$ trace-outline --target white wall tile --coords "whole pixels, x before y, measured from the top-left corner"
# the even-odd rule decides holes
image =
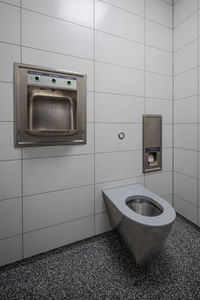
[[[200,210],[200,193],[198,193],[198,197],[197,204]],[[200,191],[200,179],[198,175],[198,184],[197,182],[198,186],[198,191]],[[200,224],[199,223],[199,225],[200,225]]]
[[[22,44],[25,46],[41,49],[53,52],[61,53],[76,56],[86,58],[93,58],[93,30],[82,26],[77,25],[67,22],[43,15],[24,10],[22,12]]]
[[[199,148],[197,153],[198,159],[198,179],[200,179],[200,152]],[[200,134],[200,133],[199,132],[199,134]],[[200,144],[200,141],[199,142]],[[200,189],[200,186],[199,187]],[[199,191],[200,191],[200,190],[199,189]],[[200,194],[200,193],[199,192],[199,194]]]
[[[124,123],[141,123],[142,121],[142,115],[144,111],[144,99],[131,96],[120,95],[116,95],[101,93],[96,93],[95,96],[95,121],[98,122],[110,122],[117,123],[117,122]]]
[[[101,154],[97,154],[95,157],[95,168],[96,172],[95,175],[95,182],[98,183],[123,179],[134,177],[138,176],[142,174],[142,162],[141,151],[132,151],[128,152],[121,152]]]
[[[156,100],[148,98],[145,103],[145,113],[150,114],[158,114],[162,115],[162,122],[165,123],[171,123],[172,121],[172,102],[167,100],[162,100],[156,99]]]
[[[95,127],[95,149],[96,153],[102,152],[125,151],[142,149],[142,125],[138,124],[96,124]],[[118,135],[121,131],[122,132],[126,135],[125,136],[123,140],[119,139]]]
[[[197,150],[197,124],[175,124],[174,127],[174,146],[180,148],[184,148],[192,150]]]
[[[95,98],[94,92],[87,92],[87,122],[94,122],[94,96]]]
[[[173,0],[162,0],[165,1],[166,3],[170,3],[168,4],[173,5]],[[175,1],[176,1],[177,0],[175,0]]]
[[[196,177],[197,177],[197,152],[195,151],[180,149],[176,149],[175,147],[174,152],[174,170],[182,173],[189,176]]]
[[[101,32],[95,31],[95,60],[115,64],[144,70],[144,45],[127,40],[107,34]]]
[[[37,195],[32,196],[24,197],[23,212],[24,221],[23,222],[24,228],[24,232],[32,231],[37,229],[75,220],[80,218],[87,217],[94,214],[94,186],[88,186],[79,188],[71,189],[48,193]]]
[[[198,123],[197,127],[198,125],[198,151],[200,151],[200,138],[199,140],[200,136],[200,123]],[[200,108],[199,107],[199,109],[200,109]]]
[[[171,100],[172,98],[172,77],[165,76],[151,73],[147,73],[145,74],[146,80],[146,97],[150,97],[163,99],[167,99]]]
[[[142,71],[130,69],[122,67],[115,66],[104,63],[100,63],[96,62],[95,65],[95,83],[96,91],[98,92],[115,93],[127,95],[142,96],[144,95],[144,72]]]
[[[134,13],[139,15],[144,16],[144,0],[104,0],[104,2],[106,2],[123,9]]]
[[[172,171],[172,148],[165,148],[164,150],[163,148],[162,155],[163,155],[162,160],[162,170],[163,172]]]
[[[21,163],[20,159],[15,161],[1,161],[0,164],[0,191],[1,191],[0,195],[0,199],[16,198],[21,196]]]
[[[23,179],[24,195],[29,195],[33,194],[40,193],[73,187],[86,185],[93,184],[94,180],[94,159],[93,155],[79,155],[75,156],[71,156],[51,158],[36,159],[32,159],[24,160],[23,165],[23,170],[24,174]]]
[[[151,174],[147,174],[145,177],[145,186],[155,193],[159,195],[159,196],[163,196],[168,195],[172,193],[172,172],[160,172],[162,173]]]
[[[172,124],[163,124],[162,127],[162,144],[163,148],[166,147],[170,148],[171,146],[172,148],[172,131],[173,129]]]
[[[198,208],[198,226],[200,226],[200,208]]]
[[[169,195],[163,197],[163,198],[168,201],[172,206],[173,202],[173,195],[171,194]]]
[[[154,22],[147,20],[146,21],[146,44],[158,48],[172,52],[172,29],[166,27]]]
[[[0,239],[2,239],[13,236],[13,235],[17,235],[22,233],[22,203],[21,198],[15,198],[17,199],[12,199],[1,201],[0,202]]]
[[[3,24],[9,26],[2,26],[0,30],[1,41],[7,42],[0,44],[0,66],[1,70],[0,81],[11,82],[7,83],[0,82],[0,121],[8,121],[0,125],[0,135],[3,142],[0,152],[0,159],[19,159],[11,161],[0,162],[0,199],[11,199],[0,202],[0,206],[6,204],[0,211],[3,215],[0,222],[7,225],[2,225],[0,231],[3,237],[18,233],[20,214],[16,213],[22,207],[17,204],[21,202],[21,163],[23,163],[24,210],[24,231],[37,231],[24,234],[25,257],[104,232],[111,229],[105,211],[102,195],[102,189],[136,183],[145,184],[142,169],[141,151],[131,151],[141,148],[142,114],[146,112],[163,114],[163,146],[168,148],[163,149],[163,171],[171,170],[172,160],[172,102],[159,99],[172,99],[172,30],[166,26],[171,26],[171,6],[166,1],[152,0],[146,1],[147,17],[155,21],[144,21],[144,0],[106,0],[102,1],[84,0],[67,0],[21,1],[23,7],[22,12],[22,48],[7,43],[20,43],[20,15],[19,0],[4,0],[12,5],[0,4]],[[88,140],[86,145],[50,147],[23,148],[23,162],[20,160],[20,150],[13,147],[12,136],[13,106],[12,86],[13,76],[13,62],[20,62],[58,69],[78,72],[87,74],[87,85],[88,95],[87,108]],[[0,251],[3,251],[3,263],[10,262],[21,258],[22,246],[21,236],[9,243],[9,239],[0,241]],[[160,191],[170,198],[172,191],[166,178],[157,182],[161,182]],[[96,138],[96,151],[110,151],[114,153],[96,153],[96,173],[94,177],[94,138]],[[119,141],[116,136],[119,130],[126,132],[125,140]],[[146,25],[146,42],[150,45],[146,49],[146,57],[144,57],[144,25]],[[144,68],[151,73],[145,88]],[[96,6],[96,35],[93,29],[94,23],[94,2]],[[98,181],[95,191],[95,212],[94,209],[94,180]],[[149,180],[153,189],[157,179]],[[14,200],[17,207],[14,214],[14,204],[8,209]],[[94,136],[94,120],[96,123],[96,131]],[[94,58],[103,63],[94,62]],[[147,98],[143,98],[145,89]],[[9,23],[11,14],[13,22]],[[59,225],[46,228],[55,224]],[[146,66],[143,65],[146,58]],[[153,73],[164,74],[162,76]],[[6,215],[11,215],[11,219]],[[12,250],[16,248],[16,253]]]
[[[198,37],[198,14],[196,13],[194,14],[174,29],[174,49],[176,50],[182,47],[188,43],[192,41]]]
[[[167,52],[162,50],[147,46],[145,50],[146,52],[146,70],[152,72],[154,72],[162,74],[171,75],[172,77],[172,53]]]
[[[21,149],[19,148],[14,148],[13,128],[13,123],[11,122],[0,122],[0,138],[1,142],[0,153],[0,160],[21,159]]]
[[[139,176],[141,177],[137,177],[123,180],[110,182],[103,183],[97,184],[95,186],[95,213],[98,214],[99,214],[106,211],[106,209],[102,193],[102,190],[106,189],[115,188],[122,186],[124,186],[138,183],[139,184],[144,185],[144,176]]]
[[[110,224],[108,216],[106,212],[104,213],[103,213],[95,215],[95,235],[96,235],[112,230],[111,224]]]
[[[88,123],[87,126],[87,144],[77,145],[67,145],[39,147],[24,147],[23,150],[23,158],[35,158],[48,157],[65,156],[81,154],[87,154],[94,153],[94,124],[92,123]]]
[[[191,97],[189,98],[183,99],[175,101],[174,102],[174,122],[177,123],[193,123],[197,122],[197,104],[198,98],[196,97]]]
[[[174,71],[175,75],[179,73],[185,72],[185,71],[193,68],[198,66],[198,40],[194,40],[196,41],[193,41],[189,44],[180,49],[174,53]]]
[[[178,1],[178,2],[174,7],[174,26],[176,26],[182,22],[189,16],[193,13],[198,9],[198,0],[189,0],[191,1],[185,0],[180,0],[182,1]]]
[[[96,0],[95,5],[95,28],[98,30],[119,36],[139,42],[144,43],[144,19],[133,14],[109,5],[101,1]]]
[[[197,207],[176,196],[174,196],[174,207],[177,212],[183,216],[188,219],[195,224],[197,224]]]
[[[74,1],[66,0],[59,0],[55,1],[51,0],[43,0],[42,2],[39,0],[32,1],[30,0],[22,0],[22,7],[28,9],[49,15],[57,18],[76,23],[86,26],[93,27],[93,0],[72,0]]]
[[[20,9],[17,7],[12,6],[1,2],[0,5],[0,18],[1,22],[0,31],[0,41],[18,44],[20,43]]]
[[[4,83],[0,82],[0,96],[1,94],[0,103],[0,121],[13,121],[13,84],[9,83]]]
[[[20,47],[18,46],[6,44],[0,42],[0,54],[1,52],[0,61],[0,69],[4,71],[0,73],[0,81],[14,82],[13,81],[13,63],[16,62],[20,62]]]
[[[174,95],[175,99],[176,99],[184,97],[189,97],[197,94],[198,92],[198,69],[196,68],[194,69],[181,74],[174,77]]]
[[[95,90],[94,89],[94,73],[93,69],[95,64],[91,61],[83,59],[81,59],[69,56],[52,53],[49,52],[26,48],[22,47],[22,62],[28,64],[32,64],[46,67],[53,68],[70,71],[73,71],[87,74],[87,89],[91,91]]]
[[[174,175],[174,193],[179,197],[180,197],[188,202],[189,202],[194,205],[197,205],[197,179],[175,172]]]
[[[0,240],[0,254],[1,252],[0,259],[0,266],[5,265],[16,261],[22,259],[22,236],[14,236],[16,237],[8,238],[9,239]]]
[[[75,242],[80,240],[85,239],[93,235],[94,235],[94,217],[90,217],[66,223],[59,225],[36,231],[28,233],[24,235],[24,257],[28,257],[45,251]]]
[[[171,28],[172,28],[172,6],[168,5],[166,2],[158,0],[150,0],[146,1],[146,18],[150,19],[159,23],[167,26]]]

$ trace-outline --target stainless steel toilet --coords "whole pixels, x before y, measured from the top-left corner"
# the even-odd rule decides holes
[[[108,212],[110,222],[113,228],[117,229],[121,237],[132,254],[137,264],[141,265],[145,264],[159,253],[163,247],[167,239],[168,235],[176,217],[175,209],[165,200],[139,184],[106,190],[103,190],[103,194]]]

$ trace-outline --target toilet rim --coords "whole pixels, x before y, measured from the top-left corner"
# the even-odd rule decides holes
[[[153,193],[149,190],[138,184],[133,184],[135,185],[131,185],[107,190],[103,190],[103,193],[121,213],[123,215],[133,221],[141,224],[142,225],[159,227],[160,226],[165,226],[170,224],[174,222],[176,215],[174,208],[164,199]],[[131,209],[126,204],[128,200],[135,196],[144,197],[150,198],[150,201],[163,210],[161,214],[157,216],[147,216],[141,215],[135,212]]]

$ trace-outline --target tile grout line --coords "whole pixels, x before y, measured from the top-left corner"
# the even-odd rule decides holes
[[[174,146],[174,149],[188,151],[197,153],[199,152],[195,149],[191,149],[183,147]],[[175,125],[177,125],[176,123]]]
[[[95,60],[96,56],[96,50],[95,45],[96,47],[95,38],[96,34],[95,33],[96,28],[95,23],[95,14],[96,4],[95,6],[96,1],[94,0],[93,1],[93,57],[94,61],[93,62],[93,73],[94,71],[93,77],[94,75],[93,81],[94,79],[93,86],[94,91],[93,94],[93,110],[94,132],[94,141],[93,139],[94,147],[94,180],[93,178],[94,186],[94,236],[96,232],[96,219],[95,214],[96,208],[96,204],[95,197],[96,199],[95,192],[95,185],[96,169],[95,165],[96,157],[96,149],[95,145],[96,131],[95,121],[96,123],[95,113],[96,99],[96,95],[95,91],[96,87],[95,78],[96,78],[95,74],[96,68],[96,64]]]
[[[173,2],[172,11],[172,29],[173,27],[172,34],[172,68],[172,205],[174,208],[174,167],[175,163],[174,158],[174,4]]]
[[[83,57],[79,56],[72,55],[68,53],[64,53],[60,52],[52,51],[45,49],[21,45],[17,45],[12,43],[8,43],[3,41],[0,41],[0,43],[8,45],[12,45],[18,47],[20,47],[33,50],[36,51],[40,51],[46,53],[54,54],[63,56],[67,57],[71,57],[92,63],[92,62],[96,61],[97,63],[109,65],[121,68],[138,71],[144,72],[144,69],[142,68],[131,66],[130,66],[123,64],[119,64],[107,61],[101,60],[96,60],[92,58]],[[146,70],[147,73],[161,76],[171,78],[172,76],[172,74],[170,74],[148,70]],[[157,50],[162,51],[162,49],[156,47],[145,45],[147,46]],[[12,83],[11,81],[0,81],[1,82],[5,82]],[[173,54],[170,52],[166,52],[170,55]],[[144,46],[144,44],[141,45]]]
[[[71,187],[63,189],[55,190],[51,191],[47,191],[33,194],[30,194],[24,195],[24,198],[47,194],[71,190],[79,189],[87,187],[91,187],[95,184],[92,183],[91,184],[80,186]],[[96,185],[106,184],[108,183],[112,183],[120,181],[128,180],[131,179],[142,178],[145,176],[141,173],[136,174],[136,175],[123,178],[113,179],[105,181],[100,181],[96,182]],[[167,170],[165,171],[160,171],[159,174],[163,174],[170,173],[173,171],[171,170]],[[10,200],[8,199],[2,199],[1,201],[5,201]],[[151,175],[155,175],[157,174],[153,174]],[[12,199],[12,198],[10,199],[11,201]],[[187,176],[190,177],[192,176]]]
[[[26,194],[22,197],[26,198],[29,197],[33,197],[37,195],[41,195],[54,193],[68,191],[78,189],[83,189],[87,187],[91,187],[95,184],[91,183],[89,184],[74,186],[63,188],[58,189],[54,190],[47,191],[34,193],[35,194]],[[4,201],[7,201],[21,198],[21,196],[17,196],[17,197],[8,198],[2,199],[0,199],[0,203]],[[140,175],[139,175],[135,177],[140,177]],[[166,172],[168,172],[167,170]]]
[[[48,156],[44,156],[28,157],[24,158],[23,156],[23,161],[28,161],[44,159],[64,158],[71,157],[76,157],[83,156],[81,157],[88,156],[93,156],[94,154],[94,152],[87,152],[89,153],[78,154],[80,153],[67,155]],[[105,154],[120,153],[135,152],[139,151],[143,148],[139,148],[140,147],[136,148],[122,150],[118,149],[119,150],[101,151],[96,152],[96,155]],[[19,158],[15,159],[8,159],[0,160],[0,164],[4,162],[17,162],[21,161],[21,155]],[[170,149],[173,147],[169,145],[167,145],[162,148],[166,149]],[[177,149],[180,149],[194,151],[196,150],[190,149],[177,147]],[[164,123],[164,125],[172,125],[169,123]],[[133,124],[136,125],[142,125],[140,124]],[[106,123],[106,124],[110,124],[110,123]],[[111,124],[113,125],[113,123],[112,122]],[[114,123],[114,124],[118,124],[116,123]],[[98,122],[97,124],[99,124]],[[102,124],[104,124],[103,122]]]
[[[196,97],[199,95],[197,94],[191,94],[193,95],[189,95],[182,97],[175,98],[174,101],[177,101],[191,98]]]
[[[24,205],[23,200],[24,202],[23,193],[23,148],[21,147],[21,179],[21,193],[22,209],[22,260],[24,257]],[[20,61],[22,64],[22,0],[20,0]]]
[[[50,228],[55,227],[66,224],[78,221],[78,220],[82,220],[87,219],[93,217],[93,214],[90,214],[88,215],[74,219],[66,221],[61,222],[54,224],[41,227],[37,228],[32,230],[26,231],[23,232],[23,235],[30,234],[34,232],[36,232],[44,230]],[[16,236],[20,236],[22,234],[18,234],[14,235],[8,236],[4,238],[0,238],[0,242],[2,240],[5,240]]]
[[[189,201],[183,198],[181,194],[181,196],[176,193],[173,195],[179,198],[185,202],[193,206],[194,206],[194,208],[198,207],[193,203],[192,203]],[[198,225],[197,224],[197,226],[198,226]]]
[[[144,99],[144,95],[129,94],[117,93],[107,91],[105,92],[106,91],[101,91],[87,90],[87,92],[91,93],[95,92],[95,93],[111,95],[117,95],[125,97],[132,97],[140,99]],[[165,98],[149,96],[145,98],[150,99],[157,101],[157,100],[164,101],[173,101],[169,98]],[[179,100],[192,97],[197,95],[194,95],[185,97],[179,98],[175,99],[178,100]],[[0,79],[0,83],[12,84],[13,86],[13,82],[1,81]],[[4,121],[7,122],[14,122],[12,121]],[[94,123],[92,122],[87,122],[90,123]],[[2,121],[0,122],[5,122],[3,121]]]
[[[194,70],[199,68],[199,65],[196,66],[188,69],[187,69],[179,73],[175,74],[174,73],[174,78],[182,75],[191,71],[195,71]]]
[[[198,12],[199,8],[194,11],[183,20],[181,22],[174,26],[174,30],[184,23],[196,13]]]
[[[190,41],[186,43],[180,47],[175,50],[175,49],[174,47],[174,52],[175,54],[183,49],[188,46],[191,45],[191,44],[196,42],[196,40],[197,42],[199,38],[200,40],[200,36],[197,36],[197,37]]]
[[[174,169],[174,173],[180,174],[181,175],[186,176],[192,179],[196,180],[197,178],[196,177],[185,173],[176,169]]]
[[[197,95],[198,93],[197,100],[197,225],[199,225],[200,227],[199,220],[199,208],[198,210],[199,204],[199,186],[198,182],[199,174],[199,141],[200,143],[199,138],[199,104],[199,78],[199,68],[198,66],[197,73]],[[198,54],[197,59],[197,63],[199,67],[199,49],[200,51],[199,38],[198,40],[197,47],[197,52]],[[199,35],[199,24],[200,20],[199,15],[200,14],[199,9],[199,0],[198,2],[198,29],[197,27],[198,33],[198,37]]]
[[[128,41],[138,45],[144,46],[144,42],[140,42],[136,40],[120,35],[114,34],[116,33],[111,33],[107,31],[104,31],[99,29],[95,29],[96,32],[99,32],[104,34],[107,35],[120,39]],[[43,51],[44,51],[57,54],[63,55],[67,56],[66,55],[79,58],[82,59],[88,60],[92,60],[92,58],[81,57],[68,54],[67,54],[60,52],[52,51],[45,49],[37,48],[30,46],[26,45],[22,45],[22,47],[27,48]],[[160,48],[156,46],[149,44],[146,43],[147,47],[148,47],[159,50],[166,53],[171,54],[172,54],[172,52],[166,49],[162,48]],[[15,45],[15,46],[19,46],[19,44],[17,44],[9,42],[2,41],[0,40],[1,43]],[[177,51],[180,49],[182,48],[178,48]],[[188,44],[191,43],[190,41]],[[184,44],[183,48],[185,46]],[[91,27],[90,29],[92,30]],[[195,40],[198,38],[194,39]]]
[[[30,12],[41,15],[64,22],[79,26],[89,29],[93,29],[92,27],[68,20],[57,17],[52,15],[46,14],[43,12],[36,10],[24,7],[22,7],[22,10]],[[115,8],[128,14],[130,14],[138,18],[143,19],[146,17],[137,14],[131,11],[115,5],[110,3],[103,0],[98,0],[99,2],[103,2],[104,4]],[[147,20],[159,25],[167,29],[171,30],[173,29],[169,26],[161,23],[152,19],[148,18],[146,18]]]
[[[24,232],[23,233],[23,235],[42,230],[54,227],[61,225],[62,225],[79,220],[85,219],[93,216],[93,213],[92,215],[88,215],[74,219],[57,223],[55,224],[50,225],[37,228],[38,229],[31,230]],[[22,233],[18,233],[18,234],[13,235],[2,238],[0,238],[0,240],[4,240],[17,236],[21,236],[22,234]],[[132,179],[132,177],[129,177],[125,179],[124,178],[119,180],[112,181],[108,181],[110,182],[123,181],[128,179]],[[100,215],[106,212],[104,211],[94,214],[96,215]],[[142,175],[134,177],[135,178],[143,178],[143,175]],[[165,171],[167,172],[162,172],[164,173],[168,173],[172,171]],[[130,184],[124,184],[121,186],[126,186]],[[163,197],[165,196],[172,195],[170,194],[166,194],[168,195],[164,195]],[[92,184],[88,186],[92,186],[94,184]],[[36,195],[41,195],[39,194],[35,194],[36,197]],[[103,183],[99,183],[97,184],[101,184]],[[118,187],[114,187],[112,188],[116,188]],[[41,194],[45,194],[47,193],[43,193]],[[30,195],[30,196],[34,196],[34,195]],[[46,192],[49,193],[51,192]],[[27,197],[29,197],[28,195]],[[107,181],[106,182],[107,184]]]
[[[144,0],[144,114],[146,114],[146,0]],[[144,160],[143,155],[143,123],[142,125],[142,164],[141,169],[142,167],[142,173],[143,171],[143,158]],[[144,179],[144,187],[146,187],[146,174],[143,173]]]

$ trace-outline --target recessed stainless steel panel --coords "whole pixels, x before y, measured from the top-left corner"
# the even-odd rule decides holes
[[[162,169],[162,116],[160,115],[143,115],[143,172],[145,173],[149,172],[158,171]]]
[[[50,145],[77,144],[86,143],[86,75],[77,73],[67,72],[27,65],[19,64],[14,64],[14,108],[15,146],[39,146]]]

